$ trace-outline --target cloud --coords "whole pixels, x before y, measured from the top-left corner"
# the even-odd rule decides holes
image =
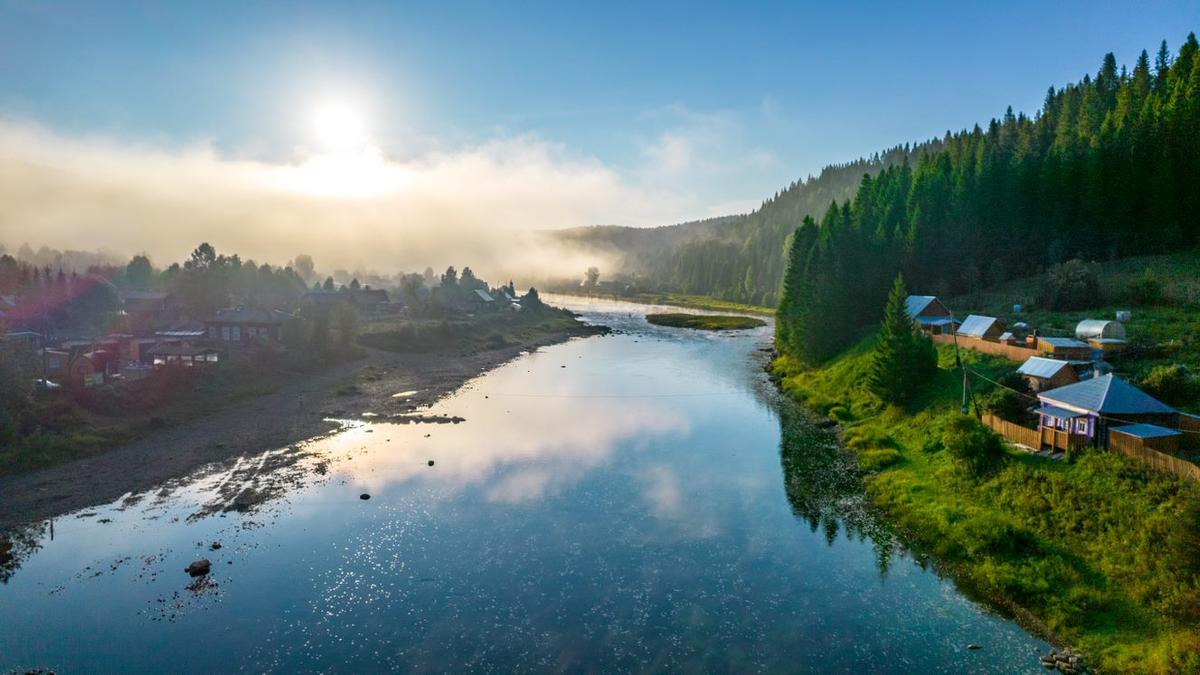
[[[596,260],[579,259],[564,251],[548,251],[532,231],[602,222],[649,224],[672,222],[698,208],[663,186],[644,188],[597,160],[533,135],[505,137],[452,150],[436,149],[399,161],[372,147],[325,155],[299,151],[295,160],[279,163],[223,157],[208,143],[166,149],[93,138],[66,137],[43,128],[0,120],[0,241],[11,246],[23,242],[78,249],[103,247],[128,253],[147,250],[160,265],[182,259],[200,241],[259,261],[282,262],[301,252],[312,254],[323,269],[368,265],[386,272],[468,264],[488,274],[511,275],[534,269],[574,274]]]

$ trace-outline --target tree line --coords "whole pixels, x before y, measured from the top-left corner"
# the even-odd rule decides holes
[[[977,289],[1072,259],[1094,260],[1163,252],[1194,245],[1200,237],[1200,61],[1196,36],[1191,33],[1173,58],[1164,41],[1153,60],[1143,50],[1132,69],[1118,68],[1114,55],[1107,53],[1097,74],[1047,94],[1042,108],[1033,118],[1008,110],[1002,118],[946,137],[917,158],[862,176],[853,199],[832,202],[819,222],[806,216],[790,239],[780,301],[778,326],[780,347],[806,362],[825,360],[861,336],[863,328],[876,320],[892,281],[900,272],[915,293],[940,295]]]

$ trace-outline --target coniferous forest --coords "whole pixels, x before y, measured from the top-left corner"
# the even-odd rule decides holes
[[[810,364],[825,359],[859,338],[864,327],[875,323],[896,273],[902,273],[912,293],[945,295],[1029,274],[1067,259],[1101,260],[1168,251],[1196,244],[1200,236],[1200,62],[1196,37],[1192,33],[1174,56],[1164,42],[1153,57],[1143,50],[1131,69],[1119,67],[1113,54],[1106,55],[1098,72],[1062,89],[1049,89],[1042,108],[1033,118],[1008,110],[1002,118],[945,137],[937,147],[929,147],[911,162],[901,162],[864,176],[853,198],[832,202],[819,220],[806,216],[788,242],[787,267],[778,308],[779,348]]]

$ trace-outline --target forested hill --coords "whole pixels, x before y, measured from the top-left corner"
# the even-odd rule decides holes
[[[804,220],[790,246],[790,265],[779,310],[780,347],[809,362],[826,358],[859,336],[863,327],[878,321],[888,287],[902,270],[911,292],[921,294],[957,292],[1027,274],[1070,258],[1105,259],[1173,250],[1196,244],[1200,236],[1200,58],[1193,33],[1173,58],[1164,42],[1153,59],[1144,50],[1131,69],[1119,68],[1112,53],[1105,56],[1097,75],[1049,93],[1035,118],[1012,114],[948,137],[938,151],[925,153],[914,165],[891,166],[864,180],[853,199],[829,208],[819,222]]]
[[[805,216],[823,213],[832,202],[851,198],[865,175],[877,173],[884,168],[898,165],[941,147],[941,140],[922,144],[899,146],[865,159],[824,168],[818,176],[795,182],[766,201],[753,213],[652,228],[597,226],[555,231],[551,236],[577,250],[594,253],[618,260],[618,268],[603,271],[607,277],[637,276],[639,286],[650,290],[714,296],[738,302],[775,306],[786,262],[788,239]]]

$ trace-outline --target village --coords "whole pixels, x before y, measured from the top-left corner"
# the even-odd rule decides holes
[[[1175,409],[1118,375],[1121,360],[1133,349],[1126,328],[1132,317],[1130,310],[1118,310],[1111,319],[1087,318],[1078,322],[1072,335],[1048,335],[1021,319],[1024,307],[1015,304],[1011,311],[1018,319],[1010,324],[1002,318],[973,314],[959,320],[942,299],[927,295],[910,295],[905,304],[916,330],[938,344],[976,352],[1019,364],[1010,383],[996,382],[1010,399],[1024,402],[1005,417],[990,409],[980,416],[982,422],[1016,445],[1057,460],[1088,446],[1112,450],[1185,478],[1200,480],[1200,469],[1189,460],[1200,447],[1200,416]],[[964,412],[971,393],[971,380],[981,376],[963,364]]]

